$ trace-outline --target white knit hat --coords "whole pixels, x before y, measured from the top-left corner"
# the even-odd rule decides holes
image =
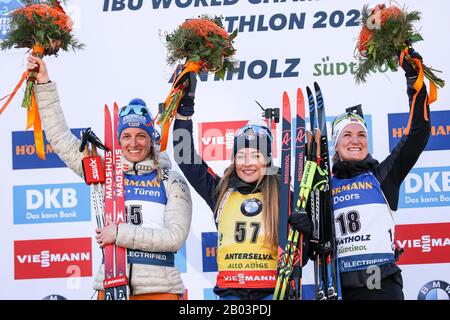
[[[333,120],[332,131],[332,136],[334,149],[336,150],[336,148],[337,142],[341,134],[346,126],[350,124],[357,124],[361,126],[368,135],[368,131],[366,123],[363,117],[355,113],[351,113],[349,112],[340,115]]]

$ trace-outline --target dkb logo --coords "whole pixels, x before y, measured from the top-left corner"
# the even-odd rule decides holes
[[[21,186],[13,186],[14,210],[14,224],[28,224],[81,221],[90,221],[90,198],[89,189],[84,183],[76,184],[35,185]]]

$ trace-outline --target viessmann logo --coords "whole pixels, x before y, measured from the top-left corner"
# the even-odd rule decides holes
[[[398,264],[417,264],[440,263],[450,263],[450,235],[448,231],[450,230],[450,223],[436,223],[434,224],[400,225],[397,225],[395,230],[396,241],[397,245],[404,248],[405,252],[401,257]]]
[[[227,122],[209,122],[199,123],[199,138],[200,154],[205,161],[218,161],[231,159],[231,155],[233,146],[235,132],[247,123],[247,121],[229,121]]]
[[[199,123],[199,152],[203,160],[208,161],[215,161],[230,160],[231,158],[234,141],[234,135],[237,130],[248,123],[246,119],[245,121],[208,122]],[[277,155],[276,139],[274,139],[272,146],[272,157],[276,159]],[[276,130],[272,129],[272,133],[273,137],[276,137]]]
[[[71,276],[73,269],[77,268],[79,276],[84,277],[92,276],[92,261],[91,238],[69,238],[67,239],[24,240],[14,241],[14,279],[28,279],[51,278],[63,278]]]

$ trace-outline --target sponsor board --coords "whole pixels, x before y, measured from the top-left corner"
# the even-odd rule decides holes
[[[68,184],[33,185],[15,186],[13,188],[14,224],[29,224],[87,221],[91,221],[90,191],[89,187],[82,183],[72,183]]]
[[[198,128],[199,136],[199,152],[203,160],[208,161],[217,161],[230,160],[232,155],[234,140],[234,136],[236,131],[248,123],[247,119],[242,121],[207,122],[200,123]],[[276,142],[277,132],[275,128],[271,130],[274,137],[272,145],[272,157],[277,158],[277,144]]]
[[[431,167],[427,168],[413,168],[407,176],[401,186],[399,201],[399,208],[414,208],[429,207],[450,206],[450,167]]]
[[[49,239],[27,240],[20,240],[14,241],[14,279],[66,278],[73,276],[75,268],[79,277],[87,277],[92,276],[92,249],[91,238],[68,238],[66,239]]]
[[[446,150],[450,150],[450,111],[433,111],[430,116],[431,122],[431,135],[427,145],[424,151]],[[404,135],[404,131],[408,123],[409,117],[409,113],[397,113],[393,114],[388,114],[389,146],[390,150],[392,150]]]
[[[450,286],[447,282],[439,280],[435,280],[429,282],[423,286],[422,287],[418,295],[418,300],[450,300]]]
[[[217,272],[218,270],[216,256],[217,258],[217,232],[206,232],[201,234],[202,248],[202,260],[203,272]]]
[[[181,273],[185,273],[187,272],[186,253],[186,243],[185,241],[182,247],[175,255],[175,266]]]
[[[450,263],[450,236],[449,232],[450,228],[450,223],[435,223],[433,224],[422,224],[400,225],[396,225],[395,230],[395,237],[397,246],[404,248],[404,252],[397,263],[401,265],[415,264]]]
[[[28,169],[53,168],[66,167],[65,163],[60,159],[46,139],[44,131],[44,149],[46,156],[46,160],[42,160],[37,156],[33,131],[12,131],[12,158],[13,170]],[[77,137],[80,137],[85,128],[80,129],[71,129],[72,133]]]
[[[9,24],[10,18],[9,13],[14,10],[23,6],[22,1],[14,0],[0,0],[0,41],[4,40],[7,32],[9,31]]]

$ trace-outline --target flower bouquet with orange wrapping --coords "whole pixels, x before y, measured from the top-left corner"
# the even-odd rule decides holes
[[[67,51],[70,49],[81,49],[85,46],[78,42],[71,33],[72,29],[72,22],[70,18],[64,11],[59,1],[55,0],[38,1],[32,0],[24,0],[24,7],[15,10],[10,13],[10,27],[5,38],[0,44],[0,49],[3,50],[14,48],[28,48],[32,50],[32,54],[41,58],[47,55],[56,55],[60,49]],[[0,108],[0,113],[2,113],[24,81],[27,80],[22,106],[28,110],[27,129],[34,125],[37,153],[40,158],[45,159],[45,154],[43,154],[43,146],[37,145],[42,143],[42,132],[40,126],[40,120],[33,92],[33,87],[36,81],[37,69],[30,72],[24,72],[20,81],[12,93],[4,98],[9,97],[5,104]]]
[[[233,45],[234,40],[237,35],[237,29],[229,35],[224,29],[220,17],[211,18],[206,15],[203,15],[198,18],[187,20],[182,24],[173,32],[166,35],[166,45],[168,52],[167,62],[172,65],[182,62],[181,72],[175,77],[169,94],[165,101],[163,109],[158,119],[158,124],[163,128],[161,139],[161,151],[165,150],[167,146],[167,138],[170,125],[176,113],[181,100],[189,84],[188,72],[198,73],[202,71],[213,72],[218,77],[223,80],[227,71],[233,72],[235,68],[235,64],[232,58],[236,51]]]
[[[405,59],[413,65],[417,71],[430,80],[433,86],[444,87],[445,81],[439,78],[434,73],[439,71],[423,65],[419,59],[413,59],[408,53],[408,49],[416,42],[424,40],[419,32],[415,29],[413,24],[421,20],[421,14],[417,11],[413,11],[409,12],[394,5],[379,4],[370,10],[366,4],[362,11],[362,27],[356,48],[356,56],[360,63],[356,73],[355,78],[357,83],[365,82],[368,75],[375,67],[380,67],[387,64],[391,70],[396,71],[399,65],[399,59]]]

